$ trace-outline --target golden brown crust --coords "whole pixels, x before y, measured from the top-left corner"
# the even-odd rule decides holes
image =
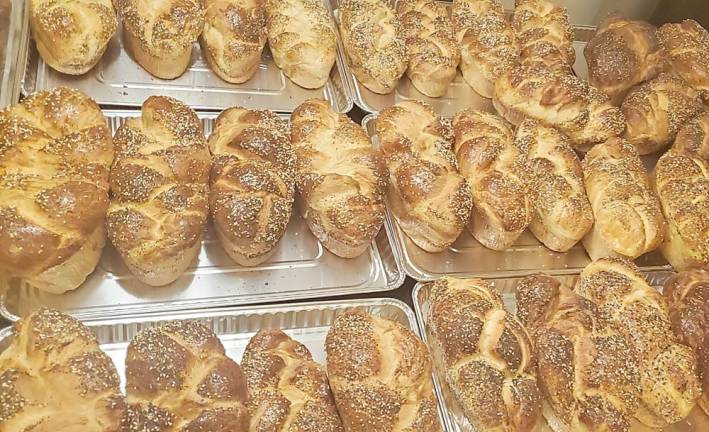
[[[441,428],[432,387],[431,362],[425,345],[413,332],[398,323],[370,315],[360,310],[351,310],[343,313],[335,320],[326,337],[327,369],[330,383],[345,430],[349,432],[400,432],[440,432]]]
[[[623,100],[626,93],[632,86],[655,77],[664,69],[665,65],[666,54],[657,37],[657,29],[648,22],[627,20],[617,15],[612,15],[605,19],[598,28],[595,34],[585,47],[584,54],[588,64],[589,78],[590,84],[607,94],[616,106]]]
[[[512,20],[512,25],[516,32],[521,50],[520,56],[523,64],[540,64],[560,72],[568,73],[572,71],[576,56],[573,46],[574,35],[566,8],[556,5],[548,0],[515,0],[515,8]]]
[[[468,227],[473,236],[485,246],[497,250],[502,250],[512,245],[530,223],[531,210],[524,184],[519,175],[519,152],[514,144],[514,136],[509,124],[501,118],[489,113],[469,109],[458,113],[453,120],[455,147],[459,171],[470,187],[473,204],[473,209]]]
[[[453,148],[453,133],[451,123],[436,115],[430,106],[422,102],[410,100],[401,102],[380,112],[375,126],[389,173],[388,205],[404,231],[418,246],[430,252],[444,251],[459,236],[469,219],[472,208],[471,193],[465,180],[456,170],[456,163]]]
[[[37,279],[39,288],[60,292],[76,288],[96,266],[100,253],[83,263],[79,280],[60,279],[39,283],[44,272],[57,268],[77,255],[97,231],[102,231],[108,202],[109,167],[113,158],[113,144],[106,120],[97,104],[86,95],[76,90],[58,88],[53,90],[33,94],[25,98],[23,102],[0,112],[0,245],[0,271],[9,275]],[[104,245],[101,239],[99,250]]]
[[[363,128],[352,121],[345,115],[334,112],[327,101],[321,100],[309,100],[300,105],[291,116],[291,139],[296,152],[298,165],[298,189],[302,200],[301,211],[311,230],[327,249],[339,256],[353,258],[364,252],[378,234],[385,218],[384,195],[387,183],[386,170],[380,152],[373,149],[369,138]]]
[[[112,199],[107,216],[108,235],[123,259],[142,281],[152,284],[167,284],[180,276],[196,256],[208,216],[208,189],[210,157],[201,123],[194,111],[178,100],[167,97],[152,96],[143,103],[141,117],[129,119],[115,133],[116,156],[111,171],[111,183]],[[179,267],[164,269],[166,264],[179,262]],[[182,255],[192,249],[189,257],[182,259]]]
[[[709,58],[706,54],[709,50],[709,32],[694,20],[689,19],[679,23],[667,23],[660,27],[658,35],[660,41],[668,55],[668,61],[670,69],[679,74],[682,78],[696,89],[701,92],[705,103],[709,103]]]
[[[694,153],[705,160],[709,161],[709,111],[704,112],[692,120],[681,127],[672,148],[681,152]]]
[[[213,133],[209,138],[209,145],[213,158],[213,163],[210,184],[210,209],[217,233],[225,250],[236,261],[242,265],[257,265],[269,257],[285,232],[292,210],[295,182],[295,154],[291,144],[288,123],[271,111],[249,110],[242,108],[230,108],[221,113],[217,119]]]
[[[247,379],[249,395],[247,405],[251,414],[250,431],[289,432],[344,432],[329,385],[324,367],[313,361],[311,354],[306,347],[279,330],[260,330],[249,342],[244,353],[242,366]]]
[[[436,365],[463,408],[466,416],[478,431],[515,431],[520,432],[533,430],[541,416],[541,397],[536,381],[536,369],[534,353],[529,337],[519,321],[506,311],[499,293],[489,284],[479,279],[457,279],[446,277],[431,283],[430,292],[430,307],[427,319]]]
[[[211,432],[247,432],[249,423],[249,415],[245,406],[247,395],[247,382],[239,366],[225,355],[224,348],[218,338],[210,329],[199,323],[186,321],[176,321],[142,330],[133,339],[128,347],[126,361],[126,392],[129,409],[124,426],[128,432],[199,432],[207,430]]]
[[[84,431],[89,432],[121,432],[121,422],[125,409],[125,403],[120,391],[120,379],[112,360],[100,350],[97,338],[89,329],[76,320],[56,310],[40,309],[15,324],[13,341],[0,355],[0,424],[3,430],[9,431],[52,430],[58,432]]]

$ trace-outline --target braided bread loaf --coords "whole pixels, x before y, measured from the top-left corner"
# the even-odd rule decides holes
[[[321,0],[266,0],[265,5],[269,46],[275,62],[293,82],[305,88],[320,88],[327,82],[336,56],[336,31],[330,14]]]
[[[583,161],[583,169],[584,181],[593,212],[595,222],[592,229],[582,241],[592,260],[609,256],[621,257],[634,259],[659,247],[666,235],[666,223],[662,214],[658,197],[652,189],[646,172],[635,147],[623,139],[615,138],[595,147],[588,153]]]
[[[505,310],[501,296],[491,285],[480,279],[457,279],[446,277],[431,283],[430,291],[430,307],[427,319],[434,362],[458,400],[467,418],[477,431],[498,431],[521,432],[534,430],[541,417],[541,397],[536,380],[534,351],[528,335],[519,321]]]
[[[533,209],[530,225],[530,229],[535,236],[550,249],[559,252],[565,252],[575,245],[591,228],[594,222],[593,213],[585,190],[581,164],[567,137],[552,127],[545,126],[535,120],[529,119],[521,123],[516,132],[515,144],[521,153],[521,173],[526,186],[527,195]]]
[[[601,315],[593,303],[579,296],[552,277],[542,274],[537,274],[522,278],[515,289],[518,316],[528,329],[535,345],[538,364],[537,372],[538,382],[544,396],[543,413],[549,425],[556,432],[599,431],[628,431],[634,414],[639,405],[639,395],[640,371],[637,352],[626,335]]]
[[[467,182],[470,188],[473,205],[472,213],[468,225],[469,232],[484,246],[496,250],[503,250],[512,245],[529,224],[531,208],[522,180],[519,176],[518,164],[519,152],[514,144],[514,135],[510,127],[502,118],[490,113],[468,109],[458,113],[453,120],[453,127],[455,138],[455,151],[460,172]]]
[[[208,190],[210,158],[201,123],[194,111],[179,101],[168,97],[152,96],[143,103],[141,117],[128,119],[115,133],[116,156],[111,171],[111,184],[112,200],[106,217],[109,237],[129,269],[143,283],[159,286],[173,282],[193,263],[200,250],[202,237],[208,217]]]
[[[100,258],[105,241],[104,218],[108,207],[109,169],[113,156],[112,138],[104,117],[97,104],[82,92],[65,88],[31,94],[20,104],[0,111],[0,272],[2,276],[21,277],[31,284],[45,291],[59,293],[77,288],[95,268]]]
[[[239,365],[226,356],[222,343],[210,329],[196,322],[174,321],[155,327],[149,327],[139,332],[129,344],[126,356],[126,387],[128,414],[123,422],[127,432],[202,432],[247,432],[249,427],[249,415],[245,405],[247,396],[247,381]]]
[[[693,153],[706,160],[709,161],[709,110],[696,117],[681,128],[678,133],[672,148],[680,152]]]
[[[248,382],[248,400],[247,405],[251,414],[250,431],[291,432],[344,432],[329,385],[324,367],[314,361],[307,347],[295,341],[280,330],[261,330],[251,338],[246,348],[242,361],[243,370]]]
[[[480,95],[487,98],[493,97],[495,82],[504,74],[515,67],[520,53],[515,34],[505,15],[504,9],[500,0],[453,0],[451,17],[461,52],[461,59],[460,68],[466,82]]]
[[[120,391],[120,378],[110,358],[100,350],[96,336],[86,327],[76,320],[56,310],[41,309],[15,323],[12,341],[0,354],[0,429],[4,432],[78,432],[120,432],[125,403]]]
[[[407,69],[408,57],[403,33],[399,21],[394,12],[384,0],[341,0],[340,5],[340,32],[343,45],[349,59],[352,71],[359,81],[368,89],[375,93],[386,94],[391,92],[396,86],[399,79]]]
[[[523,66],[512,70],[496,81],[493,104],[498,112],[509,121],[516,125],[520,124],[526,117],[533,118],[558,129],[571,138],[574,148],[585,152],[595,144],[603,142],[610,138],[621,135],[625,128],[625,119],[621,111],[609,103],[608,97],[584,81],[570,74],[556,73],[545,67]]]
[[[660,251],[675,269],[684,270],[690,267],[709,266],[709,162],[692,153],[685,153],[672,149],[663,155],[656,164],[654,175],[655,186],[668,226],[665,242],[660,247]]]
[[[694,20],[689,19],[679,23],[668,23],[661,26],[658,32],[659,40],[667,53],[670,69],[679,75],[688,83],[701,93],[705,103],[709,104],[709,56],[705,53],[709,52],[709,32]]]
[[[223,80],[233,83],[243,83],[250,79],[257,71],[261,61],[261,55],[267,39],[266,14],[263,0],[201,0],[205,8],[205,22],[203,31],[199,39],[204,57],[211,69]]]
[[[611,319],[632,343],[639,355],[641,402],[635,416],[642,423],[651,427],[660,428],[679,421],[688,415],[702,392],[698,378],[697,359],[689,347],[679,344],[671,329],[667,303],[658,291],[650,287],[634,264],[623,259],[605,258],[591,263],[582,272],[575,288],[576,292],[598,306],[600,312]]]
[[[291,137],[296,152],[298,165],[298,189],[302,200],[301,211],[310,229],[328,250],[341,257],[352,258],[360,255],[366,250],[379,232],[385,217],[384,195],[386,188],[386,170],[379,151],[374,150],[364,129],[349,119],[346,115],[335,113],[325,100],[309,100],[299,106],[292,114]]]
[[[429,252],[439,252],[444,250],[457,239],[469,220],[472,208],[471,193],[466,181],[456,170],[456,163],[453,148],[453,133],[450,123],[437,116],[431,107],[423,102],[408,100],[382,110],[376,122],[376,129],[389,173],[389,185],[387,196],[389,208],[403,230],[416,245]]]
[[[565,73],[570,73],[574,64],[576,56],[573,46],[574,33],[570,23],[568,14],[566,9],[546,0],[515,0],[515,8],[512,20],[512,25],[516,32],[521,50],[521,61],[525,64],[546,66],[553,70]]]
[[[703,104],[698,92],[690,87],[680,78],[673,75],[662,73],[657,77],[630,90],[621,107],[627,121],[627,126],[624,137],[633,144],[641,155],[647,154],[662,150],[674,141],[679,129],[689,121],[703,111]]]
[[[153,75],[163,79],[174,79],[183,74],[190,63],[193,45],[205,27],[205,13],[202,0],[161,0],[147,2],[143,0],[113,0],[118,13],[122,16],[126,48],[140,65]]]
[[[295,178],[295,155],[290,140],[288,123],[270,111],[254,111],[241,108],[231,108],[222,112],[216,120],[214,130],[209,139],[209,147],[213,157],[213,163],[210,182],[210,208],[216,231],[224,249],[234,261],[245,266],[255,266],[268,259],[286,230],[291,215],[294,198]]]
[[[441,432],[436,401],[433,391],[431,362],[424,344],[413,332],[398,323],[370,315],[360,310],[350,310],[338,316],[328,332],[326,339],[327,369],[331,388],[346,432],[371,432],[376,431],[399,432]]]
[[[117,28],[116,12],[110,0],[27,0],[30,4],[30,23],[37,50],[45,62],[51,67],[60,72],[73,75],[85,74],[99,62]]]
[[[452,24],[446,6],[434,0],[399,0],[396,5],[396,9],[403,32],[409,57],[409,62],[407,74],[411,81],[418,91],[430,97],[439,97],[445,94],[451,82],[455,79],[460,58],[460,51],[456,42]]]

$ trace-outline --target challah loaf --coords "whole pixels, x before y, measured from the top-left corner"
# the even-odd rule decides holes
[[[500,0],[453,0],[451,16],[456,36],[461,52],[460,68],[466,82],[480,95],[487,98],[493,97],[495,83],[502,75],[515,67],[520,53],[515,34],[505,15],[504,9]]]
[[[471,193],[466,181],[456,170],[453,148],[453,134],[451,124],[437,115],[428,104],[408,99],[381,111],[376,121],[376,129],[389,173],[389,185],[387,195],[389,208],[403,230],[416,245],[429,252],[439,252],[444,250],[457,239],[469,220],[472,208]]]
[[[247,432],[249,428],[249,414],[245,405],[247,397],[247,381],[239,365],[226,356],[222,343],[210,329],[196,322],[176,321],[166,323],[158,327],[149,327],[139,332],[128,345],[126,357],[126,399],[129,408],[124,423],[127,432],[195,432],[199,431],[220,432]]]
[[[534,430],[541,417],[541,396],[537,385],[533,347],[528,335],[519,321],[506,311],[499,293],[488,283],[480,279],[457,279],[446,277],[430,283],[430,306],[427,318],[431,346],[436,367],[442,374],[474,429],[481,432],[494,431],[524,432]]]
[[[209,147],[213,157],[213,163],[210,181],[210,209],[217,234],[224,249],[234,261],[245,266],[255,266],[268,259],[286,230],[292,211],[295,183],[295,154],[291,145],[288,123],[271,111],[254,111],[241,108],[230,108],[221,113],[216,121],[214,130],[209,139]]]
[[[594,147],[586,156],[583,162],[583,172],[586,189],[592,208],[595,222],[592,229],[583,239],[584,246],[592,260],[609,256],[634,259],[657,248],[665,238],[666,224],[661,211],[658,197],[651,188],[649,180],[637,151],[633,145],[622,139],[615,138]]]
[[[672,149],[661,157],[655,166],[654,177],[655,188],[668,224],[666,239],[660,247],[660,251],[675,269],[682,270],[692,267],[709,266],[709,162],[692,153],[685,153]]]
[[[566,9],[546,0],[515,0],[515,7],[512,21],[520,46],[522,63],[533,65],[542,65],[559,72],[570,73],[574,64],[576,56],[573,46],[574,34]]]
[[[649,286],[635,265],[625,259],[605,258],[593,262],[582,271],[576,286],[577,293],[597,305],[601,313],[610,318],[632,343],[639,355],[639,367],[641,375],[640,386],[641,391],[640,406],[634,416],[642,423],[651,427],[660,428],[682,420],[692,409],[701,393],[701,387],[698,378],[697,359],[689,347],[679,344],[671,329],[667,303],[660,293]]]
[[[403,33],[409,57],[409,62],[407,74],[415,88],[425,95],[431,97],[439,97],[445,95],[450,84],[456,78],[457,68],[460,58],[460,54],[446,6],[434,0],[399,0],[396,5],[396,9]]]
[[[543,395],[543,413],[551,429],[557,432],[597,431],[628,431],[634,414],[639,405],[640,387],[640,371],[637,352],[628,337],[601,315],[594,304],[576,294],[553,277],[541,274],[524,277],[516,286],[517,315],[528,329],[535,345],[538,365],[537,374],[539,386]]]
[[[378,233],[384,221],[385,215],[384,196],[386,189],[386,170],[379,151],[374,150],[364,129],[349,119],[346,115],[335,113],[325,100],[310,100],[299,106],[291,116],[291,135],[297,158],[298,172],[298,188],[301,200],[301,211],[310,229],[328,250],[341,257],[352,258],[360,255],[367,249]]]
[[[396,86],[399,79],[407,69],[408,59],[404,36],[398,19],[391,7],[383,0],[344,0],[340,3],[340,32],[344,48],[349,60],[352,71],[358,80],[368,89],[375,93],[386,94],[391,92]]]
[[[498,116],[486,112],[469,109],[458,113],[453,120],[453,127],[455,139],[455,151],[460,172],[467,182],[472,194],[473,209],[468,225],[471,234],[484,246],[496,250],[503,250],[512,245],[529,224],[531,216],[530,204],[520,174],[518,162],[519,152],[514,144],[514,135],[508,123]]]
[[[612,15],[602,21],[595,34],[585,47],[584,53],[588,66],[589,81],[592,86],[596,87],[608,95],[615,105],[619,105],[624,98],[627,91],[635,85],[655,77],[662,71],[665,65],[666,53],[659,42],[656,28],[647,22],[627,20],[617,15]]]
[[[709,111],[706,111],[681,127],[672,148],[678,151],[683,152],[694,153],[705,160],[709,161]]]
[[[116,12],[110,0],[29,0],[31,5],[29,21],[37,50],[44,61],[51,67],[60,72],[73,75],[85,74],[99,62],[117,28]]]
[[[593,212],[584,186],[581,162],[573,149],[568,138],[554,128],[545,126],[531,118],[521,123],[517,130],[515,143],[521,154],[521,164],[520,171],[526,187],[527,195],[532,207],[530,229],[537,239],[554,251],[565,252],[575,245],[593,227]]]
[[[41,309],[15,323],[12,340],[0,355],[0,429],[4,432],[78,432],[122,432],[121,423],[125,410],[125,403],[120,391],[120,378],[110,358],[100,350],[96,336],[78,321],[56,310]]]
[[[696,21],[689,19],[678,23],[668,23],[661,26],[658,32],[659,39],[667,54],[670,69],[679,75],[697,90],[701,92],[705,103],[709,104],[709,57],[707,53],[709,49],[709,32]]]
[[[664,149],[674,141],[679,129],[697,115],[703,111],[703,104],[699,93],[687,85],[681,78],[668,74],[662,73],[657,77],[630,90],[621,107],[627,121],[627,126],[624,137],[633,144],[641,155],[652,153]]]
[[[161,79],[174,79],[183,74],[190,63],[193,45],[205,27],[205,13],[202,0],[163,0],[147,2],[143,0],[112,0],[122,18],[126,47],[136,61],[151,74]]]
[[[105,118],[97,104],[86,95],[76,90],[59,88],[33,94],[25,98],[22,103],[0,111],[0,274],[4,277],[20,277],[39,289],[53,293],[60,293],[77,288],[95,268],[100,258],[105,241],[104,221],[109,202],[109,171],[113,155],[112,139]]]
[[[321,88],[327,81],[336,57],[336,31],[330,14],[321,0],[266,0],[265,8],[266,12],[269,46],[275,62],[293,82],[305,88]]]
[[[199,252],[208,216],[208,190],[210,158],[201,123],[194,111],[179,101],[168,97],[152,96],[143,103],[141,117],[128,119],[116,132],[114,139],[116,155],[111,171],[111,185],[112,199],[107,216],[108,236],[131,272],[143,283],[160,286],[173,282],[193,263]]]
[[[356,432],[388,431],[395,432],[441,432],[435,397],[433,393],[431,362],[425,345],[412,331],[395,322],[370,315],[360,310],[349,310],[337,317],[326,337],[327,371],[332,389],[345,431]]]
[[[251,416],[249,431],[290,432],[344,432],[329,385],[325,368],[314,361],[307,347],[295,341],[280,330],[262,330],[252,337],[246,348],[242,361],[242,367],[248,383],[248,406]]]
[[[584,81],[570,74],[556,73],[545,67],[533,66],[522,66],[512,70],[496,81],[493,104],[499,113],[513,124],[518,125],[527,117],[533,118],[558,129],[571,138],[574,148],[585,152],[591,147],[608,139],[622,134],[625,128],[625,119],[620,109],[611,105],[605,95]]]

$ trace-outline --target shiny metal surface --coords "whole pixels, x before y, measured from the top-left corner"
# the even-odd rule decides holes
[[[13,104],[17,102],[20,94],[20,82],[23,70],[19,65],[25,64],[26,42],[29,32],[29,23],[27,17],[29,10],[29,1],[19,0],[0,0],[0,109]]]

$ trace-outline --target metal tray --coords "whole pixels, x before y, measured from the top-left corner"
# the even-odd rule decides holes
[[[398,251],[390,246],[392,234],[391,221],[387,222],[367,251],[358,258],[350,259],[339,258],[325,249],[312,234],[298,211],[294,211],[285,234],[272,258],[260,266],[248,268],[237,265],[225,254],[210,225],[205,235],[197,262],[176,281],[164,287],[150,287],[139,282],[129,271],[109,241],[96,269],[78,289],[61,295],[49,294],[15,280],[2,282],[0,277],[0,299],[0,314],[12,322],[42,306],[53,307],[84,319],[163,311],[190,310],[202,308],[240,304],[250,304],[394,290],[403,284],[405,275],[399,264]],[[140,116],[140,111],[105,110],[111,129],[115,130],[126,118]],[[211,132],[216,113],[199,113],[207,135]]]
[[[554,252],[547,248],[533,236],[529,230],[525,231],[509,249],[502,251],[495,251],[482,246],[466,229],[456,241],[445,251],[438,253],[429,253],[415,245],[399,227],[392,215],[388,215],[392,225],[392,247],[399,252],[403,269],[411,277],[420,281],[432,280],[445,275],[460,277],[490,277],[524,275],[532,271],[543,271],[553,275],[578,273],[591,262],[581,242],[565,253]],[[671,267],[657,249],[638,258],[635,262],[644,271],[670,270]],[[369,114],[362,121],[363,126],[370,136],[375,147],[380,144],[375,129],[376,114]],[[647,168],[651,170],[659,156],[651,156],[643,158]]]
[[[30,2],[21,0],[0,0],[0,109],[13,104],[17,102],[20,92],[20,82],[23,70],[19,65],[25,64],[26,46],[28,29],[27,18]]]
[[[448,432],[475,432],[476,430],[465,417],[462,409],[447,385],[444,374],[439,372],[434,366],[434,384],[438,399],[444,406],[444,422]],[[417,320],[419,324],[423,340],[428,345],[428,332],[426,319],[430,308],[430,290],[428,286],[420,282],[413,289],[412,297]],[[511,313],[516,313],[516,305],[514,295],[516,284],[522,277],[512,277],[508,278],[488,279],[501,294],[507,310]],[[660,290],[672,273],[662,271],[646,273],[645,275],[650,285]],[[687,420],[663,429],[666,432],[678,432],[682,431],[693,432],[703,430],[699,425],[693,427]],[[568,287],[573,287],[579,275],[568,275],[566,276],[555,276]],[[700,409],[696,409],[692,412],[698,415],[703,422],[709,422],[709,418],[702,413]],[[547,426],[544,431],[552,431]]]
[[[195,43],[189,68],[182,76],[174,80],[163,80],[152,76],[133,60],[123,48],[122,24],[119,24],[117,32],[109,43],[106,51],[97,66],[83,76],[72,76],[59,73],[48,66],[40,57],[33,42],[27,44],[29,48],[28,60],[22,88],[24,94],[61,86],[67,86],[84,91],[100,104],[122,107],[139,106],[150,95],[168,95],[178,98],[194,109],[205,110],[219,110],[236,105],[252,109],[268,109],[281,112],[291,112],[305,100],[313,98],[323,98],[329,101],[335,110],[342,113],[349,112],[353,106],[343,70],[344,60],[341,56],[342,50],[337,51],[336,61],[328,81],[322,89],[309,90],[292,83],[276,65],[267,46],[264,51],[259,69],[250,80],[242,84],[232,84],[222,80],[211,70],[202,56],[199,44]]]
[[[403,100],[414,99],[428,102],[438,114],[448,117],[454,116],[458,111],[468,108],[489,111],[493,110],[492,100],[479,95],[465,82],[459,69],[455,79],[444,96],[436,98],[429,97],[419,92],[412,84],[406,74],[401,77],[395,90],[388,94],[382,95],[371,91],[359,83],[349,67],[347,56],[340,41],[339,47],[342,51],[340,56],[343,60],[343,67],[354,103],[362,109],[370,113],[376,113]],[[587,76],[587,66],[583,54],[583,50],[595,31],[595,27],[579,26],[575,28],[576,40],[573,44],[576,54],[574,69],[577,75],[584,78]],[[339,11],[338,0],[331,0],[331,4],[339,29]],[[450,5],[450,1],[441,1],[440,3]],[[388,1],[393,4],[393,0]]]

